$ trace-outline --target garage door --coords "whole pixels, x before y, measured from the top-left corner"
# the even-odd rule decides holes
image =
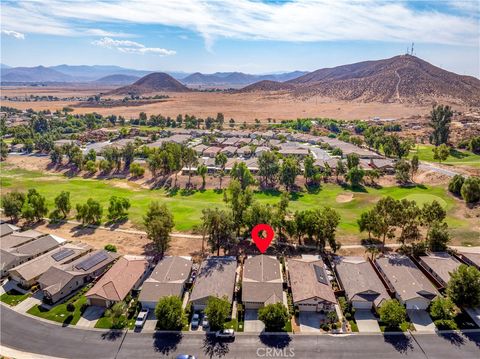
[[[90,298],[89,301],[90,305],[94,306],[107,307],[106,302],[105,300],[97,298]]]
[[[372,302],[366,301],[353,301],[352,304],[353,308],[358,309],[371,309],[372,307]]]

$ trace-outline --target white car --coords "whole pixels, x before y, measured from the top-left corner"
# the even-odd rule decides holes
[[[191,324],[191,328],[193,329],[197,329],[199,325],[199,314],[197,313],[195,313],[192,318]]]
[[[144,325],[147,319],[149,312],[149,310],[147,309],[142,309],[139,313],[136,319],[135,323],[135,327],[140,328],[142,328]]]
[[[224,330],[220,330],[215,333],[216,338],[223,339],[234,339],[235,337],[235,333],[233,329],[222,329]]]

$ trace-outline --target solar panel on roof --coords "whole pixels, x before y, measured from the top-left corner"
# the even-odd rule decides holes
[[[81,262],[75,266],[77,269],[86,271],[105,260],[109,258],[108,254],[104,252],[100,252],[93,255],[87,259]]]
[[[314,267],[315,272],[318,282],[322,283],[326,285],[328,284],[328,281],[326,273],[323,267],[321,267],[316,265],[312,266]]]
[[[76,252],[72,249],[67,248],[60,250],[60,251],[53,254],[52,253],[52,258],[57,262],[62,260],[70,256]]]

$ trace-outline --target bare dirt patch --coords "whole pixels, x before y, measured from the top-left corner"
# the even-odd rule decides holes
[[[352,201],[354,197],[353,193],[343,193],[345,194],[341,194],[336,197],[336,202],[339,203],[347,203]]]

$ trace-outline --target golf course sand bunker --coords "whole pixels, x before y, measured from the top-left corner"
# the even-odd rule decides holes
[[[336,202],[339,203],[347,203],[353,200],[354,196],[353,197],[353,193],[345,193],[343,194],[339,194],[336,198]]]

